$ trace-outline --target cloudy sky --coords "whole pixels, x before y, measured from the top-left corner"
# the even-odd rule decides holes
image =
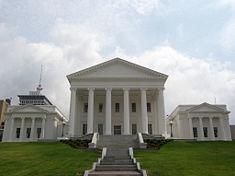
[[[11,0],[0,0],[0,98],[12,97],[15,104],[18,100],[16,94],[26,94],[37,86],[40,72],[40,65],[43,64],[43,93],[68,116],[70,90],[66,75],[95,64],[117,57],[139,64],[169,75],[165,90],[166,108],[167,115],[179,104],[193,104],[205,102],[212,103],[226,104],[232,112],[230,122],[235,124],[235,0],[229,0],[120,0],[116,1],[112,0],[36,0],[23,0],[19,1]]]

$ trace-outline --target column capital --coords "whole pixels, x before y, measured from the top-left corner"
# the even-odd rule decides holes
[[[44,120],[47,118],[44,116],[42,117],[40,118]]]
[[[71,92],[72,91],[76,91],[78,89],[74,87],[70,87]]]
[[[112,91],[112,88],[110,87],[105,88],[106,91]]]
[[[86,89],[89,91],[94,91],[96,89],[94,87],[90,87]]]
[[[123,88],[123,91],[130,91],[130,88]]]
[[[145,88],[140,88],[141,91],[147,91],[149,89]]]
[[[164,91],[166,89],[163,87],[158,87],[157,90],[160,91]]]

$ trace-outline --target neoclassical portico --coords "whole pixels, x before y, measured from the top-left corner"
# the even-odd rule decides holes
[[[231,140],[231,136],[229,124],[229,118],[228,114],[231,113],[227,110],[226,105],[212,105],[207,103],[203,103],[198,105],[179,105],[172,113],[167,120],[168,128],[168,133],[171,133],[173,138],[184,139],[195,139],[200,141],[209,140],[213,141],[216,140]]]
[[[55,140],[57,136],[61,137],[62,131],[62,123],[67,121],[57,108],[53,105],[36,105],[28,104],[26,105],[11,105],[8,109],[6,116],[5,126],[4,130],[3,139],[4,142],[25,142],[41,140]]]
[[[135,64],[126,61],[118,58],[114,59],[67,76],[71,85],[71,91],[69,133],[71,137],[82,136],[84,133],[89,134],[99,131],[105,135],[118,134],[118,130],[122,135],[128,135],[137,132],[157,134],[163,134],[165,131],[164,125],[165,127],[164,93],[163,95],[164,86],[167,76],[165,75]]]
[[[10,132],[9,136],[8,141],[16,141],[17,137],[18,139],[18,141],[26,141],[26,139],[29,141],[34,141],[38,139],[44,139],[45,137],[45,116],[41,117],[27,117],[27,115],[22,115],[22,117],[17,116],[17,117],[12,116],[11,118],[7,119],[7,122],[5,123],[10,123]],[[37,125],[37,129],[40,129],[40,132],[39,130],[35,131],[36,126],[35,123],[36,119],[38,121]],[[17,129],[17,124],[18,124],[18,128]],[[28,132],[27,129],[30,129]],[[18,129],[19,129],[18,133],[17,130]],[[27,123],[27,127],[26,124],[26,122]],[[30,122],[30,125],[28,125],[29,124]],[[19,136],[18,134],[19,132]]]

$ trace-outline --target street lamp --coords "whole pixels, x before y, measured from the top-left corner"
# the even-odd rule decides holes
[[[170,124],[171,132],[171,137],[173,137],[173,128],[172,130],[173,125],[173,121],[172,120],[168,123]]]

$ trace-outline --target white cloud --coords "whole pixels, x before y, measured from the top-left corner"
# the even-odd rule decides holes
[[[229,109],[233,112],[235,111],[235,106],[234,102],[235,96],[235,72],[230,69],[230,63],[223,63],[215,60],[209,59],[191,58],[180,53],[172,47],[163,46],[165,47],[157,47],[149,51],[147,51],[141,55],[136,57],[128,56],[119,49],[120,53],[116,53],[117,55],[122,56],[133,62],[140,64],[147,67],[169,75],[166,85],[166,107],[168,115],[178,104],[198,104],[203,102],[214,103],[215,97],[218,104],[227,104]],[[230,122],[235,123],[234,113],[232,112]]]
[[[235,14],[234,17],[229,20],[222,30],[221,34],[220,38],[221,36],[221,43],[224,48],[230,50],[235,50]]]
[[[158,0],[127,0],[130,6],[134,8],[136,11],[138,13],[142,15],[146,15],[150,13],[154,10],[160,7],[161,6],[161,2]]]
[[[8,35],[9,29],[4,25],[7,30],[0,30],[0,36],[5,36],[6,40],[0,40],[0,53],[1,57],[0,72],[1,81],[5,84],[0,84],[1,98],[14,97],[14,103],[17,103],[16,95],[28,93],[28,91],[36,88],[39,79],[40,65],[43,64],[43,86],[44,88],[43,93],[46,95],[67,114],[68,114],[70,92],[69,89],[69,84],[66,77],[69,74],[92,64],[99,62],[100,55],[99,54],[101,45],[96,38],[95,33],[91,33],[87,30],[83,30],[78,26],[64,24],[56,25],[56,30],[52,30],[54,43],[33,43],[28,41],[23,37],[12,37]]]
[[[26,93],[37,86],[40,68],[40,64],[44,65],[43,81],[44,93],[46,95],[68,115],[70,91],[69,90],[69,84],[66,78],[66,75],[79,70],[79,69],[90,66],[101,61],[105,61],[107,57],[103,56],[101,51],[106,47],[105,38],[106,36],[98,32],[79,25],[69,24],[59,21],[51,31],[51,35],[53,39],[51,43],[33,43],[28,41],[22,37],[14,37],[10,36],[0,41],[0,51],[1,59],[0,72],[1,82],[5,83],[0,85],[2,99],[13,95]],[[178,104],[195,103],[201,103],[205,101],[213,104],[215,95],[218,103],[224,103],[229,105],[229,109],[235,112],[235,106],[234,102],[235,96],[235,72],[230,69],[229,64],[210,59],[200,58],[194,58],[184,55],[173,48],[168,46],[158,46],[139,55],[129,55],[121,48],[118,45],[115,50],[109,55],[109,58],[120,57],[155,70],[168,74],[169,78],[166,84],[166,105],[167,113],[170,113]],[[9,30],[0,30],[0,36],[7,36]],[[235,119],[232,114],[231,122],[235,124]]]
[[[231,8],[235,8],[235,0],[220,0],[218,1],[220,5],[227,6]]]

